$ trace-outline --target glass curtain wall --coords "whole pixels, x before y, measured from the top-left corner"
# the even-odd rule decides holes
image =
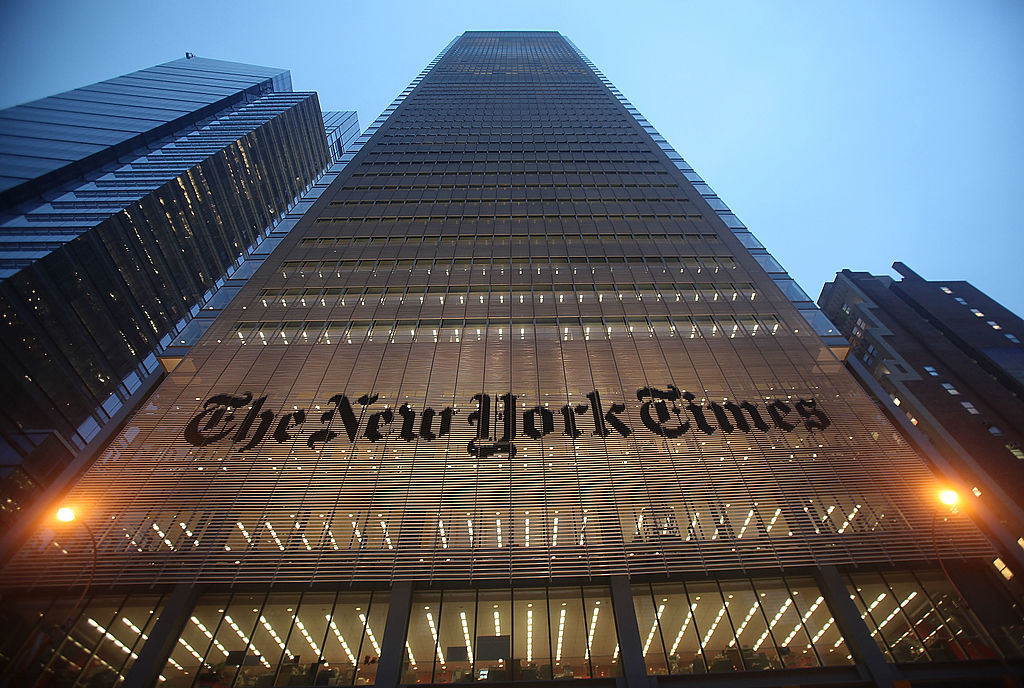
[[[472,681],[543,680],[619,676],[618,643],[608,588],[601,586],[582,587],[422,591],[414,596],[408,628],[403,683],[451,683]]]
[[[215,595],[202,599],[194,609],[163,674],[169,680],[161,685],[171,688],[205,687],[209,686],[370,685],[374,683],[388,606],[389,592],[295,592],[290,593]],[[175,672],[175,664],[183,667]]]
[[[633,598],[648,673],[654,675],[749,671],[851,664],[852,659],[819,590],[810,578],[788,577],[784,579],[748,579],[637,585],[633,587]]]

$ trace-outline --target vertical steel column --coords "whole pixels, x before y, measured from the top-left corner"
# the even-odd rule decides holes
[[[122,688],[148,688],[158,684],[158,678],[177,642],[202,591],[200,586],[182,583],[176,585],[166,599],[165,605],[140,652],[138,658],[132,665],[126,675]]]
[[[837,569],[833,566],[821,566],[815,572],[814,577],[819,589],[835,619],[836,624],[843,636],[854,660],[861,666],[867,669],[872,681],[881,688],[899,688],[907,683],[903,681],[896,681],[896,670],[886,659],[870,635]]]
[[[396,582],[392,587],[389,606],[375,681],[376,688],[396,688],[401,680],[403,665],[405,661],[405,644],[407,628],[411,610],[412,581]]]
[[[629,578],[625,575],[612,575],[610,579],[611,599],[619,644],[623,675],[627,688],[647,688],[649,684],[640,635],[635,612]]]

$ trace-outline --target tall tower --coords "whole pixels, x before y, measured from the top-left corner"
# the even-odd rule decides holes
[[[899,261],[892,267],[903,276],[901,280],[844,270],[823,287],[819,301],[827,314],[850,340],[852,347],[847,363],[864,384],[889,410],[898,423],[908,424],[925,435],[943,458],[934,468],[941,473],[957,476],[1013,531],[1024,536],[1024,347],[1024,321],[968,282],[953,280],[926,280]]]
[[[686,673],[772,671],[779,685],[815,681],[888,684],[918,674],[904,664],[1016,653],[1004,631],[1020,620],[986,563],[994,551],[965,516],[938,510],[938,483],[848,373],[813,326],[829,327],[766,251],[687,165],[567,39],[554,32],[467,32],[448,46],[363,135],[358,152],[78,485],[68,501],[96,536],[96,550],[83,528],[50,526],[4,569],[11,617],[27,619],[9,655],[28,673],[91,665],[136,685],[190,686],[201,682],[339,685],[585,678],[648,687],[648,674],[671,686]],[[964,607],[961,595],[980,597],[1004,615],[984,629]],[[50,589],[61,594],[40,617],[29,614]],[[989,667],[965,662],[946,675],[982,675]],[[61,619],[63,634],[23,649]],[[80,605],[63,591],[85,587]]]
[[[51,484],[60,484],[81,470],[161,376],[160,349],[188,340],[201,321],[192,321],[230,279],[237,281],[236,271],[341,152],[342,142],[354,139],[355,112],[330,112],[331,142],[327,138],[316,93],[292,93],[289,71],[195,57],[188,57],[0,111],[0,305],[2,336],[0,385],[6,393],[0,408],[1,519],[8,526]]]

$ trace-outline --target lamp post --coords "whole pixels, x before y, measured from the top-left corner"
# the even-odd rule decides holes
[[[73,618],[75,612],[84,599],[94,580],[98,561],[98,544],[94,533],[90,526],[83,520],[78,523],[84,527],[90,538],[91,552],[91,564],[89,572],[89,577],[79,597],[71,608],[69,614],[69,618]],[[76,514],[72,508],[66,506],[58,509],[56,513],[56,519],[61,522],[66,523],[70,523],[76,520]]]
[[[931,541],[934,555],[940,566],[946,578],[959,594],[957,587],[947,570],[943,559],[938,549],[936,528],[939,509],[937,506],[933,510],[931,525]],[[956,513],[956,508],[959,501],[959,496],[957,492],[951,489],[942,489],[938,495],[938,500],[941,504],[946,506],[951,513]]]

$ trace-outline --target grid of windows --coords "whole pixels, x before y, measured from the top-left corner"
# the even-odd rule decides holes
[[[73,498],[91,506],[103,554],[98,581],[302,582],[315,579],[365,582],[568,579],[612,574],[697,574],[832,562],[916,561],[933,555],[920,536],[933,512],[918,496],[933,489],[935,480],[811,329],[789,298],[806,298],[747,232],[742,241],[654,138],[565,39],[552,33],[467,34],[454,43],[373,132],[350,162],[78,487]],[[78,549],[58,550],[43,536],[7,572],[22,581],[44,561],[55,584],[81,577]],[[988,554],[988,547],[968,521],[943,521],[937,549],[947,555]],[[413,650],[419,663],[433,662],[438,647]]]

